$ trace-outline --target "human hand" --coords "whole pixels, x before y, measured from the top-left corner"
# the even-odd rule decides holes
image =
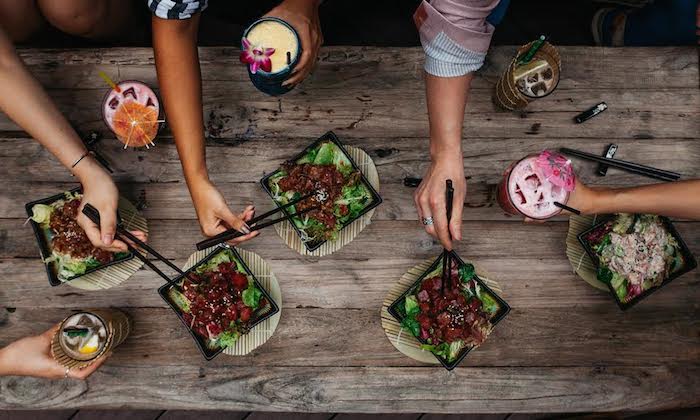
[[[229,243],[236,245],[256,237],[260,231],[255,231],[251,232],[249,227],[246,222],[252,219],[255,214],[255,210],[254,206],[247,206],[242,213],[234,214],[227,205],[222,195],[216,187],[209,180],[204,180],[191,186],[190,190],[195,208],[202,232],[205,236],[209,237],[214,236],[231,228],[235,229],[242,233],[247,234],[230,241]]]
[[[461,224],[463,205],[465,199],[467,187],[464,172],[462,157],[461,153],[453,153],[434,158],[421,183],[414,194],[414,200],[420,220],[431,217],[433,218],[433,225],[425,225],[426,231],[431,235],[438,238],[446,249],[452,250],[452,240],[462,240]],[[454,191],[454,196],[450,223],[447,222],[446,193],[446,183],[447,179],[452,180]]]
[[[83,196],[77,219],[78,223],[85,232],[93,246],[112,252],[124,252],[128,250],[127,246],[122,240],[115,240],[119,191],[108,173],[91,158],[86,157],[79,167],[80,171],[76,171],[83,188]],[[81,212],[87,202],[97,209],[100,215],[100,227]],[[131,231],[135,236],[145,242],[148,236],[143,231]]]
[[[323,43],[323,36],[321,31],[319,14],[318,13],[318,0],[285,0],[266,14],[265,17],[275,17],[283,20],[290,24],[298,33],[303,51],[298,62],[289,78],[282,84],[286,86],[298,84],[307,77],[314,68],[320,47]]]
[[[23,338],[12,343],[0,350],[0,375],[32,376],[52,379],[71,378],[84,380],[100,367],[110,355],[109,353],[96,359],[92,364],[82,369],[67,369],[54,360],[50,353],[51,342],[54,335],[59,330],[60,324],[56,324],[50,329],[40,335]]]

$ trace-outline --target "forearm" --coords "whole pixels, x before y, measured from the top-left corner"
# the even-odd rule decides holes
[[[74,171],[71,167],[75,161],[86,152],[86,148],[74,130],[60,112],[39,83],[33,78],[16,53],[8,37],[0,29],[0,92],[0,109],[11,119],[51,152],[64,166],[72,170],[75,175],[81,176],[78,170],[82,165],[78,165]]]
[[[672,217],[700,220],[700,180],[688,180],[627,188],[615,189],[595,189],[597,198],[593,201],[592,213],[601,214],[622,212],[627,213],[644,213],[657,214]]]
[[[196,14],[191,19],[181,20],[168,20],[152,17],[153,41],[157,73],[169,125],[173,133],[187,183],[190,187],[198,181],[208,179],[205,156],[205,145],[203,115],[201,77],[197,48],[197,33],[200,15]]]
[[[464,114],[469,91],[469,87],[472,79],[472,73],[457,77],[438,77],[426,73],[425,77],[428,112],[430,128],[430,150],[431,158],[438,159],[443,156],[458,156],[461,160],[462,150],[461,143]]]
[[[18,367],[14,360],[10,360],[9,352],[7,351],[7,347],[3,348],[0,348],[0,377],[4,376],[17,375],[16,368]]]

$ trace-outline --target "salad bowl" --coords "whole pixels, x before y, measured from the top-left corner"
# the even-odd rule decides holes
[[[302,205],[297,205],[283,210],[287,216],[308,207],[315,206],[319,209],[291,219],[291,224],[309,252],[313,252],[327,241],[335,239],[340,231],[368,212],[381,204],[382,199],[363,174],[333,132],[328,132],[312,143],[296,156],[283,164],[280,168],[261,179],[261,185],[278,207],[282,206],[309,193],[320,190],[327,200],[319,203],[316,198],[305,200]]]
[[[448,282],[442,286],[442,274],[443,256],[438,257],[431,265],[411,286],[388,307],[388,311],[401,325],[403,330],[414,336],[420,343],[423,350],[431,352],[444,368],[451,370],[458,366],[471,351],[483,343],[495,327],[510,311],[509,305],[492,290],[476,275],[473,265],[466,263],[453,251],[449,251],[452,261]]]
[[[597,269],[598,280],[607,285],[617,304],[623,312],[680,276],[696,268],[697,261],[670,220],[665,217],[653,215],[625,214],[605,216],[602,221],[578,235],[579,241]]]
[[[248,267],[235,249],[226,245],[220,245],[201,260],[171,282],[160,287],[158,293],[177,315],[189,332],[206,360],[211,360],[224,351],[226,347],[232,346],[251,329],[279,312],[279,307]]]
[[[133,254],[129,252],[114,253],[94,249],[81,228],[69,218],[74,218],[82,196],[82,188],[78,187],[69,191],[25,204],[25,208],[31,226],[39,247],[41,257],[44,262],[50,286],[57,286],[133,258]],[[72,231],[70,242],[61,237],[63,232]],[[61,213],[71,211],[62,218]],[[57,244],[64,250],[57,249]]]

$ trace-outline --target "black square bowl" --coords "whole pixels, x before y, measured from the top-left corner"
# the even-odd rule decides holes
[[[73,277],[62,282],[58,277],[57,269],[54,262],[44,263],[46,270],[50,286],[58,286],[65,282],[71,281],[91,273],[101,270],[105,268],[131,259],[135,256],[130,251],[128,255],[97,267],[88,270],[84,273]],[[46,231],[37,223],[30,219],[29,221],[32,228],[38,244],[42,260],[46,260],[51,254],[50,239]],[[65,193],[61,193],[25,204],[25,209],[29,218],[33,217],[33,206],[37,204],[42,204],[49,205],[57,201],[65,198]],[[68,191],[70,193],[82,193],[82,187],[78,187]]]
[[[249,324],[251,329],[279,312],[279,307],[271,297],[267,291],[259,282],[245,263],[238,252],[232,247],[225,245],[220,245],[214,250],[196,264],[174,279],[172,284],[165,284],[158,289],[158,293],[177,315],[180,320],[187,329],[197,345],[200,351],[206,360],[211,360],[220,354],[225,349],[221,348],[212,348],[207,345],[206,341],[194,332],[183,318],[183,312],[172,300],[168,294],[168,290],[172,287],[179,287],[179,282],[199,267],[220,253],[229,250],[233,253],[235,259],[239,261],[244,268],[248,277],[253,280],[256,287],[260,289],[268,303],[266,307],[260,308],[254,312]]]
[[[305,156],[308,151],[319,146],[322,142],[329,141],[335,144],[349,160],[354,170],[358,171],[361,176],[361,182],[365,184],[372,196],[372,200],[368,206],[356,217],[347,221],[341,228],[341,230],[348,226],[368,212],[378,206],[382,203],[382,199],[378,193],[360,170],[355,162],[348,153],[336,135],[331,131],[329,131],[309,145],[302,151],[289,161],[294,163]],[[260,182],[262,187],[268,194],[272,200],[279,208],[283,206],[275,200],[268,184],[268,180],[282,170],[277,168],[277,170],[263,177]],[[327,240],[312,242],[303,242],[308,252],[313,252],[323,245]],[[299,236],[303,237],[300,230],[293,221],[289,221]],[[290,215],[289,210],[283,209],[285,215]]]
[[[680,251],[684,259],[684,266],[680,269],[670,274],[659,286],[648,289],[644,291],[638,296],[628,302],[621,301],[610,283],[607,285],[619,308],[624,311],[632,307],[651,294],[657,291],[675,279],[697,267],[697,262],[694,256],[691,252],[671,221],[667,217],[659,216],[666,229],[678,242]],[[577,237],[586,252],[593,262],[596,270],[600,270],[600,262],[598,256],[586,238],[590,233],[603,228],[606,223],[614,219],[615,215],[608,215],[603,218],[601,222],[579,234]]]
[[[428,275],[438,268],[442,263],[442,256],[439,256],[423,274],[400,296],[388,307],[388,312],[401,324],[404,318],[398,308],[403,304],[406,297],[418,288]],[[496,300],[500,308],[498,312],[491,318],[490,322],[494,328],[510,311],[510,306],[497,294],[491,289],[475,274],[473,279]],[[462,349],[457,358],[451,362],[437,355],[433,355],[449,372],[459,365],[475,346],[469,346]],[[464,261],[453,251],[450,251],[451,259],[457,263],[458,267],[465,265]],[[425,340],[418,337],[414,337],[422,344],[428,344]],[[413,335],[409,332],[412,337]]]

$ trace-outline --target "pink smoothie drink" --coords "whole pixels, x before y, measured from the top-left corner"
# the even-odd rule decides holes
[[[555,185],[544,177],[535,163],[537,159],[537,155],[532,155],[521,160],[514,165],[507,176],[507,193],[509,203],[520,213],[527,217],[534,219],[547,219],[558,214],[563,210],[553,204],[556,202],[566,204],[569,194],[563,187]]]

